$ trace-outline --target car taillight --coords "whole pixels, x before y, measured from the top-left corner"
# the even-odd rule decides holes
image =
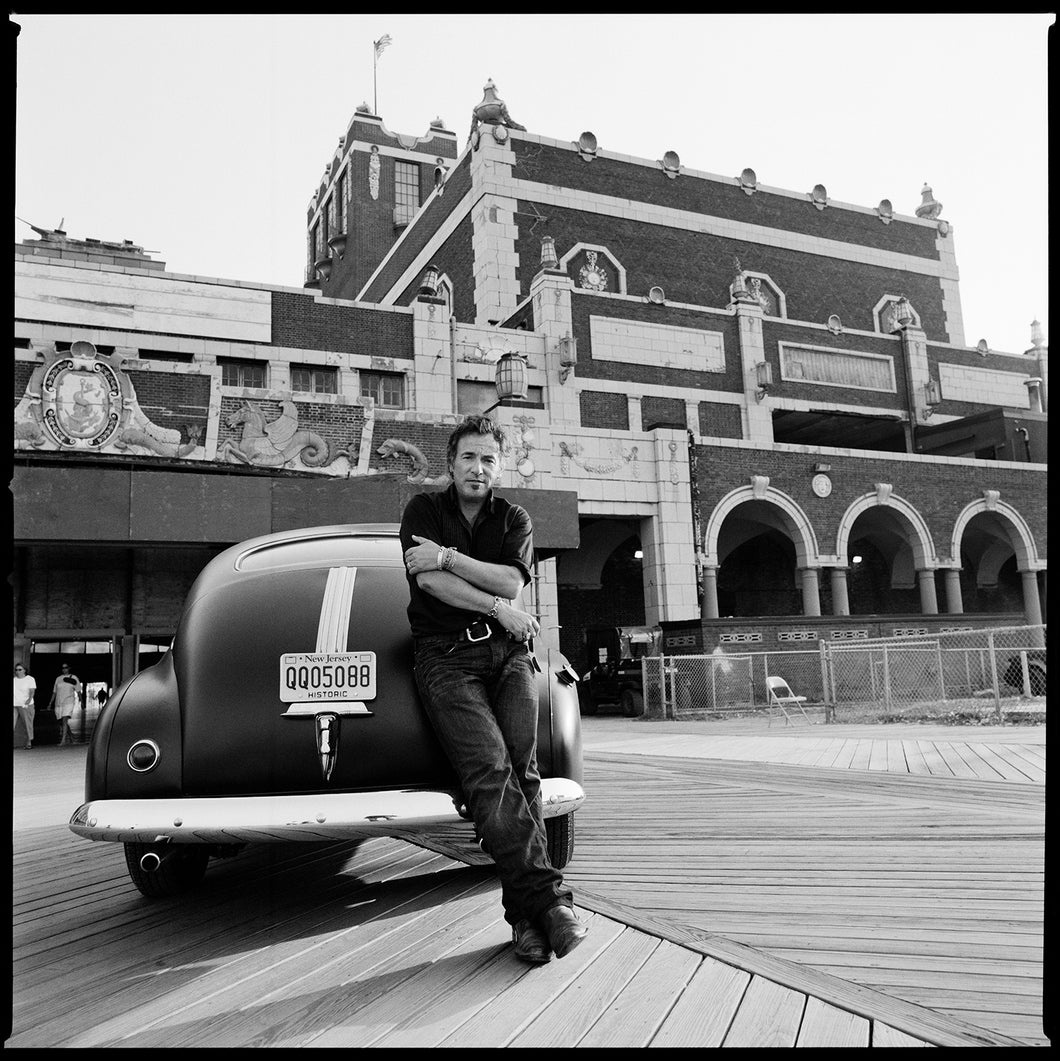
[[[136,742],[131,746],[127,754],[127,762],[131,769],[138,772],[147,772],[153,769],[158,763],[160,759],[160,750],[157,744],[151,740],[144,739]]]

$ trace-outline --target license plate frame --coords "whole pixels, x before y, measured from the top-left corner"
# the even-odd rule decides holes
[[[283,703],[310,702],[325,704],[332,702],[374,700],[377,694],[377,669],[375,652],[369,651],[324,653],[312,652],[283,653],[280,657],[279,674],[279,698]]]

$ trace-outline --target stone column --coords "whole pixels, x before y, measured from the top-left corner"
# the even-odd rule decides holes
[[[451,331],[443,299],[422,295],[412,302],[414,367],[412,375],[414,390],[409,406],[420,413],[439,414],[456,414],[455,389],[453,382],[455,352],[452,348]]]
[[[921,607],[922,614],[927,614],[931,615],[938,614],[938,606],[935,582],[935,569],[924,569],[917,571],[917,579],[920,593]]]
[[[718,567],[705,565],[702,569],[703,575],[703,586],[702,617],[708,619],[715,619],[720,617],[717,589],[717,583]]]
[[[834,567],[831,571],[832,609],[834,615],[846,616],[850,614],[847,580],[847,568]]]
[[[945,571],[945,581],[946,611],[951,614],[963,614],[963,602],[960,581],[960,569],[950,568]]]
[[[738,329],[747,425],[747,439],[769,444],[773,443],[772,417],[767,397],[758,400],[757,364],[767,361],[762,328],[763,310],[759,303],[750,298],[738,298],[734,302]]]
[[[513,193],[512,168],[517,158],[509,145],[509,131],[503,126],[482,125],[479,129],[479,139],[472,152],[470,174],[475,201],[472,211],[472,247],[475,288],[476,324],[482,325],[505,320],[517,306],[520,293],[516,270],[520,260],[515,248],[519,233],[514,216],[519,204]]]
[[[800,569],[802,586],[803,614],[807,616],[821,616],[821,611],[818,573],[818,569],[808,567]]]
[[[1025,570],[1020,572],[1023,588],[1024,609],[1027,623],[1031,625],[1041,625],[1043,621],[1036,571]]]

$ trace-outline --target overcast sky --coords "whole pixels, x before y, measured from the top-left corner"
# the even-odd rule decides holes
[[[62,225],[71,238],[128,239],[148,249],[173,272],[301,287],[305,275],[305,208],[358,103],[374,104],[373,40],[391,35],[377,66],[378,113],[391,132],[420,135],[440,116],[463,148],[485,80],[492,77],[513,118],[534,133],[566,141],[592,130],[602,149],[653,160],[674,149],[685,167],[731,178],[750,166],[764,185],[802,192],[824,183],[830,198],[871,208],[886,197],[900,214],[913,215],[924,183],[931,185],[955,238],[966,341],[1018,353],[1030,347],[1030,322],[1037,316],[1048,338],[1047,36],[1054,17],[1046,14],[812,15],[441,15],[15,15],[18,36],[15,215],[43,228]],[[16,220],[15,241],[37,236]]]

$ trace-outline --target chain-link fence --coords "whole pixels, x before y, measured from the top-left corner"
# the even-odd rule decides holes
[[[818,712],[823,712],[821,658],[818,650],[785,651],[730,654],[655,656],[642,660],[645,707],[646,716],[680,720],[766,713],[768,706],[766,676],[781,675],[797,694],[806,696],[810,713],[816,703]]]
[[[811,718],[838,722],[944,718],[957,715],[982,717],[997,721],[1020,712],[1043,713],[1046,688],[1045,625],[946,632],[852,642],[824,641],[815,649],[728,654],[655,656],[642,659],[645,716],[658,718],[687,719],[766,714],[769,710],[766,676],[782,676],[794,693],[807,699],[804,706]]]
[[[837,721],[859,720],[864,717],[893,719],[954,714],[989,715],[999,722],[1007,712],[1043,709],[1045,702],[1031,703],[1046,694],[1046,627],[1042,625],[945,632],[853,642],[826,641],[821,644],[822,667],[830,715]]]

